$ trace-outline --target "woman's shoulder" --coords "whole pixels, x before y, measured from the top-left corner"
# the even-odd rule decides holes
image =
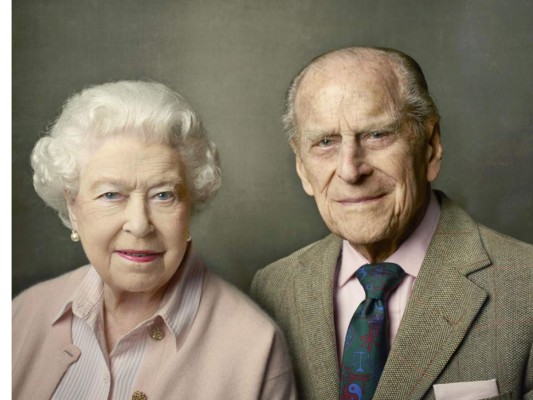
[[[277,326],[269,316],[246,294],[232,284],[221,278],[211,271],[206,271],[204,290],[202,296],[203,306],[207,308],[211,308],[214,313],[221,316],[229,323],[238,325],[255,326],[260,331],[267,331],[271,334],[278,330]]]
[[[38,283],[23,291],[13,299],[13,315],[23,310],[28,307],[34,310],[45,308],[52,310],[55,304],[60,304],[65,302],[70,297],[89,270],[90,266],[86,265],[51,279]]]

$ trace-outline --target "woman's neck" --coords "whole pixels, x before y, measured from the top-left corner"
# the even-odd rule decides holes
[[[144,293],[118,292],[104,285],[104,308],[103,312],[104,320],[104,329],[106,340],[106,347],[109,354],[120,339],[142,322],[151,317],[158,309],[165,292],[165,288],[159,288],[159,290],[153,293]]]

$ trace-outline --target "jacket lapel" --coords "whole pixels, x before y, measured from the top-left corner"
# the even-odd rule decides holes
[[[374,399],[395,399],[399,398],[420,399],[429,390],[461,343],[473,321],[486,299],[487,293],[468,279],[467,275],[490,264],[490,259],[485,251],[479,235],[477,224],[462,210],[443,195],[439,194],[442,199],[441,215],[439,223],[414,286],[413,290],[375,395]]]
[[[304,374],[304,385],[310,385],[308,393],[313,393],[317,399],[337,399],[339,375],[335,330],[333,293],[337,261],[341,250],[342,241],[334,235],[330,235],[306,252],[300,258],[300,266],[303,270],[296,274],[295,289],[295,299],[299,324],[298,330],[301,334],[301,350],[305,358],[303,362]]]
[[[64,315],[57,321],[53,325],[46,338],[44,339],[45,343],[42,347],[47,354],[44,356],[34,358],[38,364],[33,366],[36,370],[43,371],[43,378],[36,387],[29,387],[23,390],[33,393],[27,398],[38,399],[51,399],[59,383],[71,364],[78,360],[81,353],[79,349],[72,342],[71,328],[72,320],[70,316]]]

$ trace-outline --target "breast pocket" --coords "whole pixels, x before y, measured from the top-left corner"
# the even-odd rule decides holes
[[[483,400],[513,400],[513,398],[512,393],[507,392],[496,396],[491,397],[482,399]],[[515,400],[517,400],[516,398]]]

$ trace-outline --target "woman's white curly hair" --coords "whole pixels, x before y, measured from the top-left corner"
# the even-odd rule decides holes
[[[71,228],[64,193],[68,192],[75,196],[79,188],[80,158],[90,147],[114,135],[137,135],[148,140],[166,144],[174,148],[178,152],[185,167],[188,187],[192,205],[196,209],[214,196],[220,186],[221,176],[218,154],[214,143],[209,140],[199,118],[182,96],[160,83],[140,81],[121,81],[89,87],[70,97],[65,103],[59,116],[47,134],[36,143],[31,156],[31,164],[34,170],[33,181],[36,192],[49,206],[57,210],[62,221],[67,227]]]

